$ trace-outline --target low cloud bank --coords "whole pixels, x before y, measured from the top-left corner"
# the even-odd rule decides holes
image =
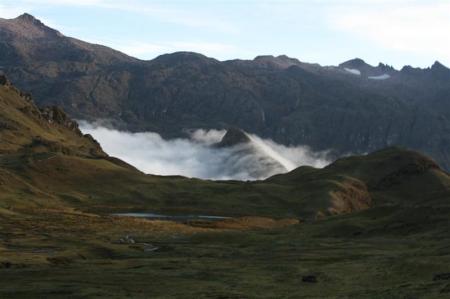
[[[281,145],[269,140],[264,139],[252,134],[247,134],[251,140],[251,144],[242,144],[227,148],[218,148],[213,145],[220,141],[225,134],[226,130],[198,130],[191,132],[190,138],[165,140],[159,134],[150,132],[136,133],[124,132],[98,125],[80,121],[80,128],[83,133],[92,135],[109,155],[117,157],[136,167],[145,173],[160,175],[178,175],[208,179],[223,180],[227,179],[246,180],[263,179],[275,174],[289,171],[301,165],[308,165],[316,167],[323,167],[329,163],[325,152],[315,153],[305,146],[293,147]]]

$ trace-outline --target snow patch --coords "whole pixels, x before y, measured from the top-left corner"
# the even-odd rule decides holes
[[[352,74],[360,76],[361,75],[361,71],[357,69],[344,68],[345,70],[346,71]]]
[[[388,74],[382,74],[384,75],[374,76],[369,76],[368,79],[375,80],[385,80],[390,78],[391,76]]]

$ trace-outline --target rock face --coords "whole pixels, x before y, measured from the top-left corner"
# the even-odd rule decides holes
[[[42,109],[40,109],[42,117],[45,119],[50,123],[56,123],[61,125],[71,130],[72,131],[80,132],[78,125],[76,122],[69,118],[67,114],[60,108],[56,106],[51,106],[53,107],[46,107]]]
[[[0,85],[6,86],[4,85],[10,85],[10,83],[6,76],[4,75],[0,75]]]
[[[182,52],[164,55],[150,61],[142,61],[105,47],[66,37],[28,14],[10,20],[0,19],[0,68],[20,89],[32,92],[40,106],[61,106],[71,117],[92,120],[99,118],[108,119],[119,128],[135,131],[155,131],[166,137],[180,137],[187,128],[221,129],[235,127],[284,144],[307,145],[314,150],[333,150],[336,156],[348,153],[369,152],[392,145],[401,145],[429,154],[442,166],[450,170],[450,70],[437,61],[431,68],[421,69],[406,66],[400,71],[383,64],[372,66],[360,59],[350,60],[337,67],[322,67],[316,64],[310,64],[285,56],[260,56],[253,60],[234,60],[221,62],[195,53]]]

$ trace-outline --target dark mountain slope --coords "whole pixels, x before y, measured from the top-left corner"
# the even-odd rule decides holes
[[[450,155],[448,149],[450,145],[450,70],[438,62],[428,69],[403,68],[400,72],[384,64],[374,67],[357,58],[336,67],[322,67],[316,64],[309,64],[284,56],[261,56],[253,60],[235,60],[222,62],[194,53],[185,52],[163,55],[151,61],[140,61],[105,47],[90,44],[64,36],[29,15],[10,20],[0,20],[0,65],[14,83],[22,89],[33,92],[39,104],[61,106],[73,117],[83,119],[108,119],[117,127],[134,131],[154,130],[167,137],[180,136],[186,128],[226,128],[233,126],[287,144],[305,144],[317,150],[332,149],[336,156],[348,153],[368,152],[392,145],[401,145],[429,154],[443,167],[450,169]]]
[[[103,115],[107,113],[116,113],[120,108],[120,98],[127,94],[127,83],[130,76],[129,69],[133,69],[138,60],[103,46],[86,43],[82,41],[64,36],[57,31],[46,26],[38,20],[27,14],[25,14],[15,19],[9,20],[0,19],[0,65],[14,83],[21,88],[30,91],[40,99],[39,104],[54,105],[68,103],[62,106],[73,116],[82,116],[77,111],[82,113]]]

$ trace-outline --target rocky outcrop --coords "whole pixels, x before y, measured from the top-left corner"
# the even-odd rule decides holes
[[[60,108],[56,106],[51,106],[53,107],[46,107],[40,110],[42,118],[44,119],[50,124],[56,123],[69,129],[76,132],[81,133],[78,126],[78,123],[74,121]]]
[[[231,147],[239,144],[243,144],[251,142],[251,141],[247,134],[243,131],[237,128],[232,127],[228,129],[226,133],[220,142],[216,144],[216,147],[222,148],[225,147]]]
[[[5,85],[10,85],[10,83],[6,76],[4,74],[0,74],[0,85],[7,86]]]

